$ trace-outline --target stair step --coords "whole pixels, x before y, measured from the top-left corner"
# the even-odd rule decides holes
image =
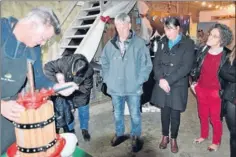
[[[92,5],[93,7],[100,6],[100,1],[93,1],[90,3],[94,4]]]
[[[90,15],[92,16],[87,16],[79,17],[78,20],[83,20],[96,19],[98,15]]]
[[[100,10],[100,6],[95,6],[97,7],[92,7],[83,9],[83,11],[95,11]]]
[[[60,48],[65,49],[67,48],[72,49],[77,49],[79,47],[77,46],[73,46],[68,45],[64,46],[60,46]]]
[[[80,29],[89,28],[93,25],[92,24],[88,24],[88,25],[74,26],[71,27],[74,29]]]
[[[65,36],[64,38],[68,39],[73,38],[83,38],[87,35],[73,35],[71,36]]]

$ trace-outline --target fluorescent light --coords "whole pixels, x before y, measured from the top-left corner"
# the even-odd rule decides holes
[[[201,6],[205,6],[206,4],[206,2],[204,0],[201,4],[203,5]]]

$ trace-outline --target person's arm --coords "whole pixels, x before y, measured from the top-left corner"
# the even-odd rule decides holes
[[[180,64],[179,68],[175,71],[169,75],[163,78],[169,83],[169,87],[170,86],[175,83],[175,82],[188,75],[189,74],[193,64],[194,60],[194,44],[192,40],[190,42],[186,43],[186,48],[184,54],[182,58],[182,62]]]
[[[5,101],[5,100],[1,100],[0,107],[0,111],[1,115],[5,117],[6,118],[11,121],[18,122],[20,117],[21,112],[22,112],[26,109],[21,105],[20,105],[14,100]],[[10,34],[9,35],[10,30],[8,28],[8,23],[9,25],[8,19],[4,18],[0,18],[1,26],[1,48],[2,48]],[[0,51],[1,54],[4,51]],[[0,98],[2,99],[2,97]]]
[[[157,80],[155,81],[159,83],[160,79],[163,78],[163,72],[161,68],[161,58],[160,49],[161,45],[162,44],[158,43],[158,49],[156,53],[155,52],[154,62],[153,60],[153,65],[154,79]]]
[[[60,67],[64,64],[62,64],[63,62],[63,58],[59,58],[61,59],[54,60],[49,62],[44,65],[44,73],[46,76],[48,78],[54,82],[58,82],[56,75],[58,73],[62,73],[62,67]]]
[[[233,83],[236,83],[236,73],[228,73],[226,71],[222,78],[226,81]],[[236,72],[236,69],[235,70]]]
[[[18,104],[15,100],[11,100],[7,101],[1,100],[1,114],[6,118],[12,121],[17,122],[19,121],[20,116],[21,112],[22,112],[26,109],[23,106]]]
[[[148,80],[150,74],[152,70],[152,63],[149,50],[148,49],[144,44],[143,47],[140,51],[141,51],[140,54],[140,69],[138,77],[138,83],[141,85]]]
[[[79,85],[79,87],[78,91],[82,92],[83,93],[88,93],[93,87],[93,77],[94,71],[90,66],[89,71],[89,73],[88,77],[86,77],[83,84]]]
[[[44,68],[44,72],[47,77],[54,82],[55,82],[53,89],[58,89],[70,86],[72,86],[72,87],[61,91],[58,93],[64,96],[68,96],[72,94],[73,92],[79,88],[77,84],[73,82],[67,82],[61,81],[63,82],[58,81],[57,74],[62,73],[63,69],[62,71],[63,67],[68,65],[66,63],[71,61],[71,56],[69,57],[63,57],[59,59],[52,61],[49,62],[45,64]]]
[[[223,79],[228,82],[235,83],[236,83],[236,64],[233,64],[235,65],[231,65],[233,66],[229,69],[222,68],[220,72],[220,77]]]
[[[208,49],[208,48],[205,44],[205,46],[199,48],[197,51],[195,49],[195,55],[192,67],[190,71],[190,84],[195,84],[197,80],[197,75],[198,75],[197,73],[198,67],[200,63],[199,63],[201,59],[200,59],[204,54],[204,53],[208,51],[204,51]]]
[[[106,83],[106,80],[108,76],[109,71],[110,63],[108,56],[107,52],[108,53],[109,52],[108,47],[110,43],[109,42],[111,41],[108,41],[108,42],[104,48],[101,56],[101,60],[99,61],[101,61],[102,71],[103,82]]]

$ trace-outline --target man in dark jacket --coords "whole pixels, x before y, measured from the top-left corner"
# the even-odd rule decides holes
[[[75,55],[65,56],[57,60],[48,62],[49,63],[45,64],[44,70],[45,74],[47,77],[55,82],[59,81],[57,82],[63,81],[61,76],[63,76],[65,81],[65,82],[69,82],[73,81],[74,82],[78,85],[79,89],[75,91],[72,95],[70,95],[69,99],[72,100],[73,104],[77,109],[78,107],[78,113],[80,122],[80,126],[85,141],[89,141],[90,140],[90,136],[88,132],[89,110],[90,93],[93,86],[93,77],[94,71],[87,60],[86,57],[80,54],[73,54]],[[64,75],[59,75],[60,73]]]

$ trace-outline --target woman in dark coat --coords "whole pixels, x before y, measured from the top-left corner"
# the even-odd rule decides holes
[[[158,49],[155,55],[154,63],[154,78],[156,82],[153,91],[152,95],[151,102],[152,103],[160,107],[161,109],[162,135],[163,134],[162,140],[159,146],[160,149],[165,149],[169,141],[169,128],[171,124],[171,152],[176,153],[178,152],[178,147],[176,139],[177,139],[180,122],[180,114],[185,111],[187,102],[188,94],[188,76],[192,66],[194,59],[194,42],[190,39],[183,35],[180,31],[180,24],[178,19],[174,17],[170,17],[165,21],[164,28],[166,36],[162,38],[158,45]]]
[[[230,132],[230,157],[235,157],[236,155],[236,58],[236,54],[235,50],[228,55],[227,60],[223,65],[219,73],[220,78],[223,80],[222,93],[222,97],[224,104],[223,104],[225,111],[224,116],[225,114],[226,123]]]
[[[208,138],[209,134],[209,119],[211,123],[213,128],[213,133],[212,144],[208,146],[208,151],[217,151],[221,143],[222,132],[221,111],[222,107],[221,89],[224,88],[224,84],[222,80],[219,76],[219,71],[222,67],[222,66],[226,61],[227,55],[230,51],[225,47],[232,42],[232,32],[229,27],[223,24],[217,23],[210,29],[208,39],[205,46],[199,51],[197,56],[196,61],[191,72],[192,79],[193,83],[192,82],[191,88],[196,95],[197,100],[198,104],[198,114],[199,116],[201,129],[200,136],[194,140],[194,143],[202,143]]]

